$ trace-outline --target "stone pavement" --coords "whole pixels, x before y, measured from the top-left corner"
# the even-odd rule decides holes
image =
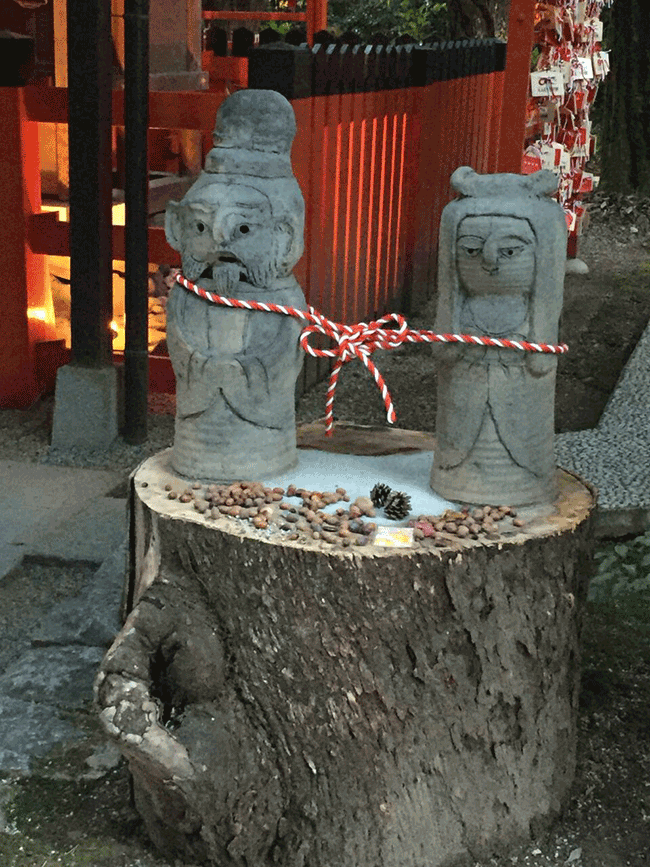
[[[47,753],[55,744],[85,736],[70,720],[70,711],[90,708],[93,680],[103,654],[120,626],[118,616],[125,566],[125,498],[110,495],[113,490],[124,491],[122,474],[0,460],[0,475],[4,483],[0,491],[0,606],[4,577],[24,558],[43,558],[43,563],[95,563],[99,567],[79,595],[59,601],[32,623],[7,659],[0,653],[0,773],[29,773],[32,758]],[[556,438],[557,463],[580,474],[599,488],[598,533],[613,536],[644,532],[650,528],[650,428],[647,421],[650,404],[650,325],[638,344],[596,429],[562,434]]]
[[[573,470],[596,486],[599,492],[596,532],[601,536],[620,536],[645,533],[650,526],[650,324],[639,341],[622,374],[596,428],[590,430],[564,433],[556,437],[556,461],[562,467]]]
[[[4,636],[0,656],[0,773],[28,773],[32,758],[46,753],[56,744],[85,736],[69,719],[70,711],[87,709],[92,699],[92,684],[101,659],[119,628],[119,611],[125,567],[126,499],[109,495],[116,489],[123,491],[123,474],[7,461],[0,461],[0,476],[4,483],[0,492],[0,605],[3,582],[9,585],[11,570],[23,561],[27,571],[29,562],[43,564],[40,572],[61,574],[67,564],[84,562],[91,577],[78,595],[33,612],[24,612],[27,634]]]

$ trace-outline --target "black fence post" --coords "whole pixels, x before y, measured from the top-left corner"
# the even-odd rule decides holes
[[[109,328],[112,315],[112,159],[111,151],[112,71],[111,10],[106,0],[67,0],[69,133],[71,298],[71,344],[74,363],[84,366],[95,367],[112,364],[112,336]]]
[[[138,445],[147,439],[148,382],[149,365],[148,360],[148,152],[147,146],[149,77],[149,0],[125,0],[124,14],[125,36],[125,198],[126,212],[125,245],[125,340],[124,367],[124,408],[125,412],[124,437],[127,442]]]

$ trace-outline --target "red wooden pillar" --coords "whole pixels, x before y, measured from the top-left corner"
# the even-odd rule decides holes
[[[504,98],[501,125],[498,171],[520,173],[524,142],[526,109],[529,81],[531,56],[534,37],[534,16],[536,0],[511,0],[508,31],[507,56],[503,90]]]
[[[307,40],[310,45],[313,45],[313,38],[314,34],[327,28],[327,10],[328,0],[308,0],[307,5],[307,19],[306,23],[307,35]]]
[[[0,246],[3,256],[3,290],[0,294],[0,320],[3,332],[0,344],[0,407],[27,407],[38,397],[40,390],[35,368],[34,347],[37,342],[55,338],[52,304],[44,256],[33,253],[28,242],[28,222],[31,214],[39,212],[41,208],[40,162],[37,123],[27,121],[22,88],[0,87],[0,163],[3,180],[3,205],[0,211]]]

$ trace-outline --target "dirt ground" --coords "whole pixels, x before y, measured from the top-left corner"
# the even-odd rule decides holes
[[[474,867],[640,867],[650,864],[650,539],[650,535],[599,543],[584,631],[583,682],[579,720],[578,768],[571,796],[557,822],[518,849]],[[0,780],[0,867],[178,867],[158,858],[149,845],[130,800],[128,770],[108,752],[105,766],[92,769],[88,762],[103,740],[91,706],[73,720],[88,732],[88,740],[39,760],[31,777]],[[558,431],[594,427],[631,351],[650,318],[650,204],[621,198],[594,202],[595,218],[580,249],[591,270],[587,277],[567,277],[561,338],[570,344],[570,353],[559,364],[556,416]],[[401,427],[432,430],[432,386],[429,363],[410,346],[382,360],[382,369],[395,395]],[[0,410],[0,456],[37,460],[46,452],[52,401],[44,400],[27,412]],[[361,423],[382,423],[383,409],[364,371],[349,369],[342,380],[336,407],[337,416]],[[324,386],[317,386],[300,401],[299,416],[303,420],[322,416]],[[125,471],[143,457],[142,452],[120,452]],[[427,311],[415,320],[431,327]],[[105,459],[115,467],[115,456]]]

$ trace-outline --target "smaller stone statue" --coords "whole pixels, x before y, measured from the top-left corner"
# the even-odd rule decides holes
[[[467,166],[455,170],[450,183],[462,195],[446,206],[441,217],[436,332],[461,333],[534,342],[556,343],[562,303],[566,244],[566,223],[560,205],[549,197],[557,190],[557,178],[547,170],[526,176],[510,174],[480,175]],[[554,500],[554,403],[557,356],[468,345],[439,345],[439,355],[436,442],[431,487],[440,495],[454,501],[483,504],[548,504]]]
[[[274,91],[239,90],[219,106],[213,138],[214,146],[206,158],[205,169],[181,201],[167,203],[166,233],[169,244],[181,253],[183,276],[212,293],[243,300],[268,302],[305,309],[305,298],[291,271],[303,253],[304,201],[291,167],[290,150],[296,129],[294,113],[288,101]],[[302,361],[299,345],[300,321],[280,314],[230,309],[211,304],[176,284],[167,303],[167,340],[177,385],[177,404],[172,467],[183,476],[213,480],[258,479],[286,471],[297,463],[295,432],[295,385]]]

